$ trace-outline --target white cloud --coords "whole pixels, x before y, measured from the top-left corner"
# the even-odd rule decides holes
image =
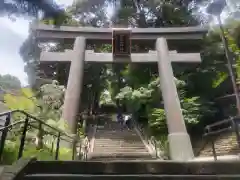
[[[6,17],[0,17],[1,26],[4,26],[8,28],[15,33],[22,37],[26,38],[28,36],[29,20],[30,19],[19,18],[15,21],[13,21]]]
[[[73,0],[56,0],[56,3],[60,5],[69,6],[73,3]]]
[[[24,65],[22,60],[19,54],[19,49],[21,45],[24,41],[28,34],[28,30],[26,32],[26,28],[28,29],[28,21],[21,19],[19,19],[15,22],[13,22],[7,18],[2,17],[1,19],[0,17],[0,40],[1,38],[0,45],[0,73],[3,74],[10,74],[15,76],[19,78],[22,84],[25,85],[27,84],[27,76],[25,72],[24,71]]]

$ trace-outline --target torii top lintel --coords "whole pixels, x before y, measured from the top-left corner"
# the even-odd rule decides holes
[[[112,40],[112,28],[105,28],[83,27],[77,27],[65,26],[55,27],[51,25],[39,24],[31,24],[30,28],[35,34],[38,39],[73,39],[78,36],[82,36],[89,40]],[[142,40],[146,41],[151,40],[155,40],[160,37],[164,37],[170,40],[183,40],[192,39],[199,40],[203,39],[203,37],[208,31],[208,27],[201,27],[190,27],[168,28],[131,28],[131,38],[134,42],[134,40]]]

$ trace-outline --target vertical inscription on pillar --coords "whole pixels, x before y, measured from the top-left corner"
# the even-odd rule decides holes
[[[112,33],[112,52],[114,56],[130,56],[131,54],[131,30],[127,29],[114,29]]]

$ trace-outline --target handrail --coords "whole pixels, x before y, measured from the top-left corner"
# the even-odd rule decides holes
[[[48,131],[42,130],[40,130],[50,135],[55,136],[57,135],[53,133]],[[60,139],[66,141],[67,142],[71,142],[69,143],[73,142],[69,140],[64,138],[61,136]],[[29,126],[33,127],[33,128],[37,129],[39,128],[33,125],[29,124]]]
[[[21,136],[19,149],[18,154],[18,158],[19,160],[22,156],[24,148],[26,135],[29,126],[38,129],[40,134],[44,132],[44,133],[57,137],[57,140],[55,154],[55,159],[57,160],[59,155],[60,141],[63,140],[73,144],[73,151],[72,160],[74,160],[75,159],[76,145],[79,141],[81,145],[81,143],[80,139],[76,139],[76,136],[68,134],[69,133],[64,132],[61,130],[46,123],[42,120],[24,111],[20,110],[12,110],[14,111],[3,112],[5,113],[0,113],[0,117],[5,116],[6,116],[6,118],[4,126],[0,128],[0,132],[2,132],[0,144],[0,162],[2,157],[7,134],[10,130],[12,128],[19,124],[23,124],[24,126],[23,127]],[[17,112],[22,114],[25,116],[25,120],[21,120],[13,123],[11,123],[12,114],[17,113]],[[56,132],[55,133],[43,129],[42,127],[43,125],[52,130]],[[39,122],[38,126],[31,124],[35,122]],[[51,150],[53,153],[53,143],[52,146],[52,150]]]
[[[151,144],[154,148],[156,158],[159,158],[158,154],[157,145],[157,141],[155,137],[153,136],[149,136],[148,133],[146,133],[144,129],[140,127],[139,123],[133,118],[132,119],[135,126],[141,134],[142,136],[148,144]]]
[[[72,136],[65,132],[64,132],[61,130],[46,123],[42,120],[36,117],[35,117],[32,115],[24,111],[20,110],[13,110],[15,111],[10,111],[2,113],[0,113],[0,117],[8,114],[11,113],[11,114],[14,113],[18,112],[23,114],[31,118],[32,119],[33,119],[38,122],[39,122],[44,125],[52,129],[53,130],[58,132],[65,136],[70,137],[68,138],[73,138]],[[2,127],[4,128],[0,128],[0,132],[1,131],[6,128],[8,127]],[[25,121],[23,120],[22,120],[23,122]],[[13,125],[12,123],[11,125]]]
[[[203,137],[211,137],[211,143],[212,147],[213,156],[215,161],[217,160],[217,155],[215,147],[214,138],[212,138],[213,137],[217,135],[219,135],[224,132],[233,131],[235,132],[238,145],[239,149],[240,147],[240,137],[239,128],[240,120],[240,116],[234,116],[236,117],[231,117],[227,119],[217,122],[213,123],[209,125],[205,126],[204,131]],[[222,126],[221,128],[221,125],[225,125],[224,127]]]
[[[151,143],[152,144],[153,144],[155,151],[156,158],[159,158],[158,151],[158,147],[157,146],[158,142],[154,136],[151,136],[149,140]]]
[[[83,147],[84,145],[83,150],[83,160],[85,160],[85,162],[88,158],[88,154],[90,146],[90,143],[88,137],[86,136],[84,140],[84,142]]]
[[[39,122],[42,122],[40,123],[52,129],[53,130],[54,130],[61,133],[61,134],[71,138],[74,138],[72,136],[65,132],[64,132],[61,130],[46,123],[42,120],[38,118],[37,118],[30,114],[24,111],[17,111],[20,112],[33,119]]]
[[[7,126],[2,127],[0,128],[0,132],[1,132],[6,129],[11,128],[19,124],[21,124],[25,122],[25,120],[21,120],[19,121],[18,121],[12,124],[10,124]]]

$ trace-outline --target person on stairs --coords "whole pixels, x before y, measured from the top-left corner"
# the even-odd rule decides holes
[[[130,131],[131,127],[131,115],[129,114],[125,114],[124,117],[124,124]]]
[[[117,121],[120,125],[121,126],[121,130],[122,130],[124,125],[124,121],[123,116],[121,112],[118,112],[117,117]]]

